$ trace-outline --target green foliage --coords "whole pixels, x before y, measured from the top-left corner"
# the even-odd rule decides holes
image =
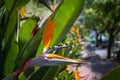
[[[74,74],[70,73],[66,70],[65,70],[60,73],[59,74],[55,79],[56,80],[70,80],[74,79]]]
[[[27,41],[29,41],[29,40],[31,37],[32,29],[33,31],[35,24],[36,26],[37,20],[32,18],[31,18],[27,20],[22,24],[22,25],[19,31],[19,40],[20,50],[22,48]],[[23,44],[23,45],[22,46],[22,44]]]
[[[43,42],[42,40],[43,30],[46,24],[46,20],[44,23],[38,30],[35,36],[33,37],[31,37],[32,30],[33,30],[36,25],[38,21],[38,19],[32,18],[30,18],[24,21],[23,24],[20,23],[18,10],[24,6],[30,1],[28,0],[20,0],[18,1],[14,0],[8,1],[10,0],[4,0],[4,2],[5,4],[1,7],[0,12],[0,35],[2,35],[0,38],[0,57],[3,57],[3,64],[0,66],[4,66],[4,74],[2,74],[0,75],[0,79],[4,78],[2,77],[4,76],[8,76],[3,80],[10,80],[14,76],[13,72],[19,69],[25,62],[27,60],[36,56],[40,55],[43,50]],[[74,2],[73,4],[73,0],[64,0],[51,16],[52,18],[52,23],[57,22],[57,25],[53,34],[52,40],[50,44],[51,49],[54,45],[58,45],[65,37],[65,36],[77,18],[82,10],[84,4],[84,0],[74,0]],[[50,67],[41,67],[38,69],[31,68],[27,70],[23,73],[21,73],[18,77],[19,80],[27,79],[30,80],[51,80],[55,77],[57,73],[60,68],[59,66],[54,66]],[[73,74],[68,75],[67,71],[63,71],[59,76],[58,79],[62,79],[62,78],[64,74],[68,76],[65,77],[66,80],[71,80],[69,79],[73,78]],[[46,1],[47,0],[40,0],[40,2],[41,2],[50,9],[50,7]],[[17,78],[13,78],[16,80],[17,80]],[[69,52],[69,49],[68,51],[65,52]],[[5,23],[1,24],[3,22]],[[1,1],[3,0],[0,0]],[[5,20],[2,20],[3,19]],[[1,27],[2,26],[4,27]]]
[[[16,41],[15,36],[14,34],[11,44],[10,49],[9,49],[7,57],[5,61],[5,65],[4,69],[5,73],[3,74],[7,75],[11,74],[12,70],[13,71],[15,64],[14,64],[18,51],[19,53],[19,48],[16,42],[14,41]],[[14,57],[13,58],[13,56],[14,56]]]
[[[16,69],[22,65],[26,60],[32,57],[34,57],[37,47],[38,46],[40,41],[41,41],[40,38],[42,37],[38,37],[38,40],[34,39],[35,38],[31,39],[31,35],[32,31],[33,30],[35,25],[36,25],[37,21],[36,19],[31,19],[33,18],[26,20],[26,21],[22,26],[22,28],[21,26],[19,33],[20,31],[19,40],[20,40],[19,43],[19,47],[21,51],[20,52],[17,57],[15,62],[16,64],[15,70]],[[22,57],[22,61],[21,59]]]
[[[102,77],[100,80],[120,80],[119,73],[120,75],[120,66],[118,66],[111,71]]]
[[[76,19],[78,17],[83,6],[83,2],[85,1],[80,0],[82,1],[76,0],[75,1],[74,5],[72,1],[73,0],[67,0],[63,2],[62,2],[59,8],[58,8],[53,16],[53,22],[57,22],[58,23],[53,34],[53,36],[52,40],[50,44],[50,47],[54,47],[53,46],[58,44],[65,36],[65,35],[69,30]],[[45,72],[48,73],[44,75],[47,76],[48,76],[49,79],[54,79],[52,78],[55,76],[56,72],[52,72],[54,73],[53,77],[52,74],[50,78],[49,78],[49,74],[51,74],[51,73],[49,70]],[[43,43],[41,41],[41,44],[38,49],[37,54],[37,56],[40,55],[40,54],[42,50],[43,49],[39,49],[43,47]],[[75,6],[74,7],[72,6],[68,6],[70,5],[71,5],[71,4]],[[35,73],[33,74],[37,74],[39,73]],[[35,78],[32,79],[37,80]],[[51,66],[49,69],[52,68]],[[40,72],[42,72],[41,70]]]
[[[110,56],[110,54],[111,48],[113,44],[114,40],[113,40],[117,35],[120,31],[120,26],[118,25],[120,21],[120,13],[119,15],[120,11],[120,1],[118,0],[104,0],[102,1],[94,0],[91,6],[91,8],[90,6],[87,10],[86,8],[86,21],[85,19],[87,26],[88,28],[89,26],[89,29],[93,28],[92,30],[96,29],[97,31],[95,32],[101,32],[102,34],[102,30],[106,31],[109,35],[109,40],[108,43],[109,41],[108,47],[108,51],[107,51]],[[119,75],[120,73],[119,67],[116,68],[102,78],[101,80],[120,80],[118,73]],[[111,37],[112,40],[110,40]],[[108,57],[109,59],[109,56]]]
[[[20,0],[18,1],[14,0],[8,1],[10,0],[3,0],[5,1],[5,5],[6,7],[9,11],[13,11],[16,10],[16,11],[22,7],[31,0]]]
[[[83,0],[77,1],[79,0],[75,0],[73,4],[73,1],[72,0],[66,1],[68,0],[64,1],[63,3],[59,8],[53,18],[53,22],[57,21],[58,23],[55,29],[53,36],[52,41],[50,45],[53,46],[53,44],[57,45],[61,40],[62,42],[62,40],[65,36],[65,35],[70,29],[73,24],[79,15],[83,7],[84,3],[84,1]],[[58,36],[56,36],[57,33]],[[71,5],[73,6],[70,6]]]

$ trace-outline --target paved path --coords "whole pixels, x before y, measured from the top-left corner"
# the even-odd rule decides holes
[[[87,60],[86,59],[86,64],[83,64],[78,68],[81,76],[83,78],[80,80],[100,80],[100,79],[103,75],[107,73],[112,69],[119,64],[120,63],[118,63],[115,61],[105,60],[107,53],[105,49],[100,50],[100,49],[94,51],[96,54],[97,55],[93,57]],[[72,70],[76,69],[74,68],[76,67],[72,67]]]
[[[107,49],[97,49],[96,51],[95,49],[95,54],[99,55],[101,59],[105,59],[107,56]]]

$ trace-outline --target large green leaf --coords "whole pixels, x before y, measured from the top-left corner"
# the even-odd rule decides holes
[[[30,76],[28,80],[49,80],[47,79],[51,80],[53,77],[54,76],[55,76],[54,72],[55,73],[58,71],[59,67],[57,66],[50,67],[46,66],[44,67],[42,67],[36,71]],[[49,78],[44,75],[50,75]],[[38,73],[39,74],[34,74],[34,73]],[[47,74],[46,72],[47,70]],[[41,71],[42,71],[42,72],[41,73]],[[51,73],[50,74],[50,72],[51,72]]]
[[[28,78],[28,80],[34,80],[32,79],[38,80],[36,79],[41,79],[45,76],[44,75],[49,68],[49,66],[43,66],[45,67],[41,67],[39,70],[33,71],[35,72],[31,74]],[[39,74],[34,74],[34,73],[38,73]],[[43,70],[42,71],[42,72],[39,71]]]
[[[8,54],[6,58],[5,63],[4,71],[5,75],[8,75],[12,73],[15,65],[15,61],[17,54],[19,51],[18,44],[17,46],[16,40],[16,36],[14,34],[12,41],[11,46],[9,46],[10,48],[8,52]]]
[[[17,13],[16,12],[12,12],[9,19],[8,23],[6,23],[7,25],[6,24],[7,27],[4,35],[5,41],[6,42],[9,40],[10,36],[12,33],[13,32],[15,32],[15,30],[17,23]]]
[[[15,31],[17,23],[17,12],[12,12],[10,16],[9,20],[6,26],[7,26],[6,29],[4,36],[5,46],[4,50],[5,52],[4,56],[5,64],[5,70],[4,68],[5,72],[5,75],[7,75],[11,73],[12,73],[14,66],[15,59],[17,55],[19,49],[18,48],[18,44],[17,46],[16,40]]]
[[[50,47],[54,47],[52,46],[57,45],[61,40],[62,42],[62,40],[65,36],[75,21],[80,14],[80,13],[82,10],[84,3],[84,1],[82,0],[78,1],[80,0],[75,0],[73,4],[73,1],[71,0],[67,1],[69,0],[64,0],[61,5],[55,12],[55,14],[53,14],[53,18],[52,19],[53,23],[56,22],[58,23],[53,34],[52,40],[50,44]],[[38,50],[36,56],[39,56],[41,52],[41,50],[39,49],[43,48],[43,43],[40,44],[42,45],[40,45]]]
[[[52,22],[56,22],[58,23],[55,29],[52,40],[50,46],[52,47],[60,42],[65,36],[65,35],[69,30],[79,15],[83,7],[84,1],[82,0],[73,0],[75,1],[71,0],[64,0],[60,7],[58,8],[53,16],[52,20],[54,21]],[[52,67],[50,67],[48,71],[47,69],[46,73],[48,73],[43,76],[46,77],[41,80],[45,80],[43,79],[47,80],[46,79],[52,80],[56,73],[56,72],[52,72],[54,75],[53,76],[48,74],[51,74],[51,70],[50,69],[54,68]],[[43,48],[43,44],[41,41],[41,44],[38,49],[36,56],[37,54],[37,56],[40,55],[41,51],[40,49]],[[32,77],[32,79],[36,80],[35,77]],[[40,74],[36,72],[36,73],[33,74]],[[42,71],[43,70],[39,71],[42,72]],[[57,71],[57,69],[55,70]]]
[[[42,36],[41,37],[42,31],[42,29],[39,29],[35,36],[33,38],[29,38],[31,39],[26,43],[18,56],[16,60],[16,65],[15,70],[19,68],[19,67],[23,65],[26,60],[34,57],[40,43]],[[21,58],[22,58],[22,59],[21,60]]]
[[[18,1],[14,0],[10,0],[12,1],[7,0],[3,0],[5,1],[5,5],[8,10],[10,11],[17,10],[24,6],[24,5],[30,1],[31,0],[16,0]]]
[[[56,11],[53,19],[54,21],[56,19],[56,21],[59,23],[59,22],[61,20],[62,22],[60,22],[61,24],[65,24],[60,26],[57,26],[60,25],[60,24],[57,25],[56,27],[57,27],[58,30],[60,30],[59,34],[54,35],[53,38],[55,37],[55,39],[52,40],[51,46],[54,46],[57,41],[60,41],[58,43],[65,37],[61,37],[62,36],[61,33],[65,33],[66,34],[65,32],[69,31],[70,28],[75,20],[76,20],[76,19],[79,16],[79,14],[81,11],[82,8],[81,7],[84,7],[82,6],[84,1],[82,1],[81,0],[79,1],[79,0],[75,0],[76,3],[75,4],[73,4],[72,0],[66,0],[61,4],[61,6],[58,8],[58,10]],[[43,25],[43,27],[42,27],[38,30],[37,34],[31,40],[30,43],[27,45],[28,47],[25,49],[25,51],[23,52],[23,54],[21,58],[22,58],[22,60],[20,60],[20,62],[18,62],[19,63],[19,66],[18,67],[20,67],[28,59],[34,56],[36,52],[37,49],[39,50],[37,51],[37,55],[40,55],[41,52],[42,52],[42,49],[43,49],[43,43],[41,42],[41,45],[39,46],[39,44],[42,38],[42,32],[45,25]],[[53,69],[54,67],[51,67],[48,70],[47,74],[42,77],[46,77],[43,79],[44,80],[45,78],[50,79],[50,80],[53,79],[54,76],[58,68],[58,67],[55,69],[55,72],[53,72],[54,75],[50,76],[46,75],[51,73],[51,69]],[[36,78],[37,76],[35,76],[35,77],[31,76],[31,79],[36,80]],[[36,75],[36,74],[39,74],[39,72],[36,71],[35,73],[33,73],[33,75],[35,74]],[[70,14],[68,14],[68,12],[66,12],[68,10],[70,11]],[[63,14],[66,14],[67,13],[67,15],[64,15],[64,18],[62,17],[63,16]],[[56,38],[55,36],[60,36]],[[59,16],[55,16],[55,15],[59,15]],[[64,18],[68,18],[64,20]],[[69,9],[68,8],[67,6],[69,6]],[[76,6],[76,5],[79,5],[79,6]],[[64,31],[64,28],[66,31]],[[61,39],[61,40],[58,40],[58,39]],[[42,70],[39,71],[42,72]],[[70,8],[71,10],[69,10]],[[73,12],[71,13],[71,11]],[[59,20],[57,20],[59,18]],[[38,48],[38,46],[40,47]],[[73,6],[70,6],[73,5]],[[77,14],[76,11],[77,11]],[[66,5],[68,5],[66,6]],[[78,9],[78,8],[80,8]],[[62,22],[64,22],[62,23]],[[62,28],[60,29],[60,28]],[[64,9],[65,8],[65,9]],[[59,10],[60,9],[60,10]],[[57,11],[58,11],[58,12]],[[75,14],[74,13],[75,13]],[[73,16],[73,17],[72,17]],[[67,26],[68,25],[68,26]],[[55,31],[56,32],[56,31]],[[62,31],[63,31],[63,32]],[[55,34],[55,33],[54,33]],[[60,37],[61,37],[61,38]],[[62,38],[62,39],[61,38]],[[40,51],[39,51],[40,50]],[[38,69],[39,70],[39,69]],[[30,78],[29,79],[30,79]],[[38,80],[38,79],[37,80]]]
[[[10,18],[8,22],[9,23],[5,23],[8,25],[4,26],[6,29],[2,38],[3,38],[4,43],[5,41],[4,54],[4,60],[5,60],[9,52],[10,48],[10,47],[12,44],[11,45],[14,35],[15,37],[15,31],[17,23],[17,12],[12,12],[11,16],[10,14]],[[15,41],[15,40],[14,39],[14,41]],[[17,54],[17,53],[16,52],[16,54]]]
[[[36,51],[31,49],[35,49],[34,48],[30,49],[29,45],[30,45],[30,41],[32,44],[31,40],[32,40],[31,37],[32,33],[31,35],[33,28],[34,30],[36,23],[37,25],[38,18],[37,17],[34,17],[30,18],[23,23],[19,31],[19,46],[20,52],[17,58],[16,59],[16,64],[17,66],[20,60],[23,62],[24,62],[24,57],[23,60],[21,60],[22,56],[26,57],[25,60],[29,57],[25,56],[23,56],[27,54],[29,55],[30,52],[34,51]],[[25,51],[28,51],[31,50],[33,51],[28,52]],[[32,53],[36,54],[34,52]],[[34,44],[31,45],[32,46]],[[35,43],[35,42],[34,41],[34,43]],[[25,53],[26,54],[24,54],[24,53]]]
[[[21,27],[19,31],[19,41],[20,51],[21,49],[24,45],[26,42],[30,40],[32,31],[34,28],[37,22],[37,20],[32,18],[31,18],[27,20],[26,20]]]
[[[58,22],[58,23],[55,29],[52,40],[50,45],[52,45],[50,46],[57,45],[60,41],[64,40],[62,39],[64,38],[71,27],[80,14],[80,13],[82,10],[84,4],[84,0],[73,0],[75,1],[71,0],[64,0],[63,4],[60,6],[58,10],[56,10],[56,14],[54,14],[53,18],[53,22]]]
[[[57,66],[52,66],[54,67],[50,67],[45,74],[42,79],[38,79],[41,80],[49,80],[47,79],[52,80],[53,80],[53,76],[54,78],[56,74],[54,74],[58,71],[59,67]]]
[[[99,80],[120,80],[120,76],[119,78],[120,74],[120,66],[117,66],[117,67],[104,76]]]

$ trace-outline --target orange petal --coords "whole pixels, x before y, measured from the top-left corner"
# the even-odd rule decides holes
[[[79,28],[76,28],[76,32],[75,30],[78,40],[78,41],[82,41],[79,30],[77,29]]]
[[[66,70],[70,73],[71,72],[70,67],[70,65],[66,65]]]
[[[75,31],[75,26],[73,25],[70,30],[71,33]]]
[[[50,16],[47,21],[46,26],[43,33],[43,38],[44,48],[46,48],[47,49],[52,38],[52,35],[56,25],[56,22],[54,25],[52,22]]]
[[[54,58],[65,59],[63,58],[65,57],[54,54],[47,54],[47,56],[46,54],[47,58]]]
[[[81,77],[80,77],[78,69],[74,71],[75,76],[76,80],[81,80]]]
[[[78,64],[83,63],[85,62],[82,60],[77,60],[68,58],[54,54],[46,54],[46,57],[50,59],[56,58],[57,59],[69,60],[70,61],[76,63],[80,63]]]
[[[77,40],[72,40],[72,44],[73,44],[77,43]]]
[[[25,7],[22,7],[19,12],[21,18],[27,17],[25,16],[26,12],[26,11]]]

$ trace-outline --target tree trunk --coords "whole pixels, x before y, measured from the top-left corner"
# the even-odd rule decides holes
[[[100,34],[96,33],[96,47],[99,47],[99,41],[98,37],[99,35]]]
[[[99,44],[100,46],[102,43],[102,35],[100,35]]]
[[[111,52],[112,46],[114,39],[113,33],[111,33],[113,32],[109,33],[109,38],[108,45],[107,54],[107,58],[110,59],[111,57]]]

